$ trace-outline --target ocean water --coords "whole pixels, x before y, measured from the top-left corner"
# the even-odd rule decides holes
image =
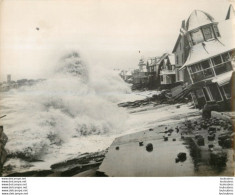
[[[28,159],[40,160],[45,163],[38,163],[39,168],[46,168],[52,163],[76,156],[81,153],[101,150],[107,148],[113,140],[113,136],[122,132],[125,128],[127,119],[129,115],[125,109],[117,107],[117,103],[131,94],[130,86],[123,81],[119,76],[117,72],[99,67],[90,69],[77,52],[72,52],[61,57],[54,69],[53,76],[46,80],[33,86],[27,86],[2,93],[0,105],[1,113],[8,116],[0,121],[4,126],[4,130],[9,139],[6,147],[9,153],[13,155],[21,154]],[[22,160],[11,159],[9,163],[13,163],[14,160],[16,165]]]
[[[77,52],[72,52],[61,57],[53,69],[53,73],[51,77],[44,81],[33,86],[27,86],[1,93],[0,100],[0,105],[1,115],[5,114],[8,116],[0,120],[9,139],[6,148],[11,156],[15,156],[18,158],[10,158],[5,164],[5,166],[11,165],[14,171],[25,171],[43,169],[49,169],[52,164],[76,157],[81,153],[90,152],[94,152],[108,148],[112,143],[116,137],[123,135],[148,129],[163,124],[170,124],[186,118],[190,113],[195,114],[196,110],[190,108],[190,105],[183,105],[178,108],[174,105],[160,105],[156,107],[149,106],[132,109],[121,108],[116,105],[121,102],[131,101],[145,98],[158,93],[157,91],[131,92],[130,86],[119,77],[118,72],[99,66],[89,66],[85,63]]]

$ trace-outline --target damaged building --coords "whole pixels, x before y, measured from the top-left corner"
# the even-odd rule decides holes
[[[188,83],[193,83],[190,85],[191,95],[197,108],[202,108],[206,105],[212,104],[217,105],[217,109],[230,110],[231,108],[232,88],[234,88],[232,81],[235,65],[234,67],[235,60],[234,56],[235,52],[235,43],[233,39],[235,20],[233,7],[230,6],[225,20],[218,22],[212,16],[205,12],[198,10],[193,11],[186,22],[183,35],[187,40],[190,46],[188,56],[186,61],[179,71],[187,71],[189,75]]]

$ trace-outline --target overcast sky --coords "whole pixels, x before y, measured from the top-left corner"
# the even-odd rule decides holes
[[[171,52],[173,48],[179,33],[181,21],[188,18],[191,12],[195,9],[206,11],[219,21],[225,19],[229,4],[234,4],[234,0],[165,0],[78,0],[68,1],[32,0],[23,1],[17,0],[6,0],[1,2],[0,43],[0,66],[1,80],[5,80],[6,74],[12,74],[14,80],[21,78],[45,78],[49,76],[51,68],[62,54],[71,49],[80,51],[91,68],[94,66],[99,66],[123,68],[132,68],[137,67],[138,60],[142,55],[146,57],[158,56],[165,52]]]

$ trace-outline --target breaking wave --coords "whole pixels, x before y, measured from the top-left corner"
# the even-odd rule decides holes
[[[7,146],[10,152],[11,156],[20,156],[26,160],[43,159],[44,155],[57,152],[63,147],[70,143],[72,139],[79,143],[81,137],[86,136],[88,141],[89,137],[110,135],[123,130],[125,126],[125,122],[128,116],[125,110],[117,107],[116,102],[119,100],[117,94],[130,92],[129,86],[122,81],[118,74],[103,68],[95,66],[90,69],[82,60],[78,52],[71,52],[61,58],[56,66],[52,77],[33,86],[22,87],[16,90],[12,90],[5,94],[1,100],[2,110],[8,116],[4,120],[4,126],[9,139]],[[70,148],[70,150],[79,151],[79,148]],[[75,147],[79,147],[78,143]]]

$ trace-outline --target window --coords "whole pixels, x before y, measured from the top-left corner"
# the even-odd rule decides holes
[[[195,64],[190,67],[189,68],[193,82],[198,82],[204,79],[210,78],[214,76],[214,73],[211,67],[210,62],[209,60],[205,60],[200,63]]]
[[[208,60],[204,61],[202,61],[201,64],[203,69],[206,69],[210,67],[210,64]]]
[[[161,78],[161,82],[163,82],[163,75],[161,75],[160,78]]]
[[[214,66],[222,63],[222,60],[220,55],[218,56],[217,56],[213,58],[212,59],[213,64]]]
[[[228,63],[224,63],[220,65],[214,67],[216,75],[219,75],[232,70],[232,67],[231,62],[226,62]]]
[[[213,25],[213,26],[216,37],[220,37],[220,34],[218,28],[216,24]]]
[[[213,99],[213,100],[218,101],[222,101],[223,100],[221,96],[220,92],[217,85],[215,84],[211,85],[208,86],[210,92]]]
[[[198,43],[200,43],[204,41],[204,39],[202,33],[200,29],[197,30],[192,32],[191,33],[191,37],[194,45]]]
[[[178,64],[178,55],[176,55],[176,64]]]
[[[205,78],[209,78],[214,76],[214,74],[211,68],[210,68],[208,69],[207,69],[203,71],[204,75]]]
[[[227,84],[223,86],[223,90],[225,95],[227,99],[230,99],[231,97],[231,92],[232,90],[230,84]]]
[[[206,41],[214,38],[212,30],[210,26],[206,26],[208,27],[204,27],[202,28],[204,36],[204,37]]]
[[[225,53],[221,55],[224,62],[226,62],[230,60],[230,58],[229,53]]]
[[[199,62],[198,64],[194,64],[194,66],[197,72],[198,71],[202,70],[202,68]]]
[[[203,92],[207,102],[211,100],[210,99],[208,92],[206,88],[203,88]]]

